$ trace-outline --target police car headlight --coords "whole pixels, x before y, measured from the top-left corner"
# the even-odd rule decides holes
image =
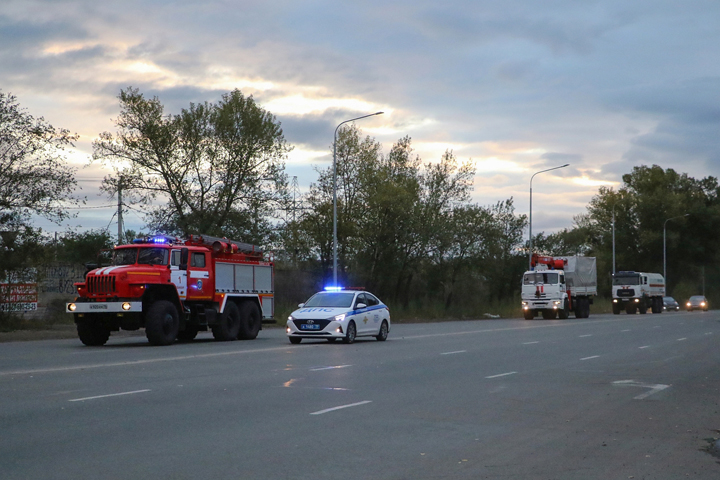
[[[332,321],[342,322],[345,319],[346,315],[347,314],[341,314],[330,318],[331,322]]]
[[[289,315],[287,320],[289,321],[293,321],[296,319],[291,315]]]

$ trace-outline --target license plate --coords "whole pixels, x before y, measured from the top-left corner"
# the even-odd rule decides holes
[[[316,330],[320,329],[320,325],[316,324],[302,324],[301,327],[301,329],[308,330]]]

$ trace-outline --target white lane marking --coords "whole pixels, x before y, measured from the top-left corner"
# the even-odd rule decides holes
[[[670,385],[658,384],[645,384],[631,380],[614,381],[612,385],[621,386],[628,386],[646,388],[650,388],[649,391],[635,397],[633,398],[637,400],[641,400],[670,387]]]
[[[711,335],[714,333],[712,332],[709,332],[705,333],[705,335]]]
[[[441,353],[440,355],[449,355],[462,353],[466,353],[468,351],[464,350],[459,350],[461,351],[454,351]]]
[[[584,335],[580,335],[579,338],[588,337],[592,336],[592,334],[588,334]]]
[[[626,330],[621,330],[621,332],[628,332],[632,330],[630,329],[624,329]]]
[[[522,344],[525,345],[536,344],[540,342],[538,341],[535,341],[531,342],[526,342]]]
[[[310,415],[319,415],[333,411],[352,407],[367,404],[372,402],[368,400],[365,401],[363,401],[351,404],[344,405],[330,408],[315,412],[310,413]]]
[[[512,375],[518,373],[514,371],[512,372],[504,373],[490,376],[484,377],[487,379],[492,379],[500,377]]]
[[[400,339],[410,340],[411,339],[419,339],[436,337],[453,336],[472,334],[488,333],[497,332],[534,329],[541,328],[574,327],[572,326],[585,326],[596,323],[604,323],[628,321],[624,317],[622,318],[614,319],[592,320],[585,320],[581,323],[567,323],[545,324],[529,326],[498,328],[492,329],[472,330],[461,332],[446,332],[442,333],[418,335],[404,336]],[[397,337],[395,340],[399,340]]]
[[[97,399],[111,397],[119,396],[128,395],[147,392],[152,391],[149,389],[140,390],[127,392],[95,396],[68,400],[70,402],[76,402]]]
[[[640,349],[644,349],[649,348],[649,344],[648,346],[642,346],[638,348]]]
[[[0,371],[0,376],[33,374],[38,373],[48,373],[69,371],[120,366],[131,366],[154,363],[205,358],[221,357],[231,355],[236,355],[282,351],[288,351],[288,347],[270,347],[250,350],[238,350],[200,354],[149,359],[119,362],[113,362],[94,364],[76,365],[61,367],[8,371]],[[309,349],[313,345],[308,345]]]
[[[661,326],[655,326],[652,328],[661,328]]]
[[[340,369],[350,367],[353,365],[340,365],[338,366],[331,366],[323,367],[311,368],[310,371],[318,371],[334,369]]]
[[[688,339],[686,338],[681,338],[677,339],[677,341],[683,341]]]
[[[594,355],[596,356],[593,356],[582,358],[579,360],[583,361],[596,358],[599,358],[599,355]]]

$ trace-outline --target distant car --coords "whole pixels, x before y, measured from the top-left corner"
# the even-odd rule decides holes
[[[708,309],[708,302],[705,296],[698,295],[696,296],[691,296],[686,305],[688,311],[696,310],[700,310],[707,311]]]
[[[667,296],[669,297],[663,297],[663,310],[668,310],[668,311],[672,310],[679,311],[680,309],[679,303],[672,297]]]
[[[299,309],[292,312],[287,321],[286,332],[291,343],[298,344],[304,339],[327,339],[330,343],[340,339],[345,343],[353,343],[357,337],[368,336],[373,336],[379,341],[386,341],[391,326],[389,308],[374,295],[366,291],[347,288],[320,292],[314,295],[305,303],[299,304]]]

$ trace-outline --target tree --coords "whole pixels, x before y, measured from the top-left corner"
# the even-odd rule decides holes
[[[65,150],[79,137],[70,134],[68,130],[55,128],[41,117],[37,119],[21,109],[15,95],[0,93],[0,228],[15,230],[26,225],[32,214],[39,215],[57,223],[68,216],[67,206],[78,202],[71,197],[76,187],[75,170],[66,164]]]
[[[284,171],[284,160],[290,149],[274,116],[256,104],[252,96],[246,97],[237,89],[224,95],[218,103],[191,104],[178,115],[165,115],[163,106],[157,97],[148,99],[131,87],[121,91],[119,96],[121,111],[116,123],[118,130],[115,135],[105,131],[93,145],[93,158],[112,165],[126,195],[136,195],[138,201],[150,204],[157,198],[168,203],[152,207],[148,218],[151,229],[167,233],[185,235],[196,233],[239,238],[249,242],[267,244],[271,241],[272,227],[268,219],[287,198],[287,180]],[[105,190],[114,195],[118,182],[106,178]]]

